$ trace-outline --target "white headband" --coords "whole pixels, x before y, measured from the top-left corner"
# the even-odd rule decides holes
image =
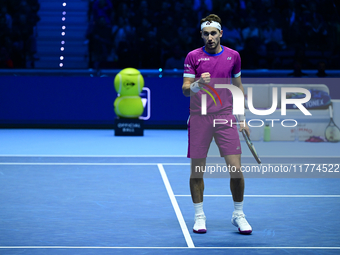
[[[207,22],[203,22],[201,25],[201,30],[203,30],[203,28],[208,27],[214,27],[220,30],[221,30],[221,24],[215,21],[209,22],[211,21],[205,21]]]

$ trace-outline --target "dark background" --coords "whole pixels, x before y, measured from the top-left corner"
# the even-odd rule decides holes
[[[83,70],[64,69],[44,70],[35,68],[34,63],[38,58],[36,41],[37,35],[35,31],[40,20],[39,14],[40,4],[39,0],[0,0],[0,127],[85,128],[112,128],[115,116],[113,109],[113,102],[117,96],[113,86],[114,75],[124,68],[133,67],[141,70],[145,80],[145,86],[151,89],[151,119],[145,122],[147,128],[185,128],[188,115],[189,99],[184,97],[181,92],[183,61],[188,52],[203,45],[199,33],[201,19],[213,12],[221,17],[223,30],[222,44],[240,52],[242,60],[242,77],[272,77],[264,83],[275,83],[273,78],[298,77],[311,77],[309,81],[303,80],[293,82],[326,84],[330,89],[332,99],[340,99],[339,86],[335,77],[339,77],[340,22],[338,1],[328,0],[286,0],[183,0],[177,1],[91,0],[87,2],[87,32],[82,35],[88,46],[88,68]]]

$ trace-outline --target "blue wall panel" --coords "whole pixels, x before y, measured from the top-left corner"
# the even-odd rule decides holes
[[[28,76],[0,76],[0,127],[94,127],[101,128],[105,127],[112,128],[115,116],[113,109],[113,103],[117,95],[114,89],[113,82],[114,77],[94,77]],[[189,98],[184,97],[181,89],[183,77],[144,77],[146,86],[151,90],[151,118],[145,122],[146,127],[167,128],[185,127],[189,112]],[[243,83],[261,83],[310,84],[325,84],[329,87],[332,99],[340,99],[339,78],[287,78],[283,79],[273,78],[252,79],[248,78],[242,78]]]
[[[51,126],[64,125],[75,125],[94,126],[113,125],[115,117],[113,109],[113,102],[117,95],[113,86],[113,77],[44,77],[1,77],[0,88],[0,126],[51,125]],[[184,97],[181,90],[182,78],[167,78],[145,77],[145,86],[151,89],[151,119],[145,122],[146,126],[155,125],[185,125],[188,116],[189,108],[189,99]]]

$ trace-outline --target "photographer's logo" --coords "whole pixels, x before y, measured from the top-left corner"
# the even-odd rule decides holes
[[[222,107],[222,101],[219,95],[215,89],[209,85],[207,84],[204,85],[208,88],[215,94],[219,101]],[[207,109],[206,102],[206,95],[204,94],[202,94],[202,105],[204,102],[204,107],[205,109],[204,114],[203,114],[203,110],[202,112],[202,116],[203,115],[206,115],[206,107]],[[216,101],[213,95],[207,90],[203,88],[200,89],[204,91],[212,98],[213,102],[214,100],[215,105],[217,105]],[[203,109],[203,107],[201,108]]]
[[[286,114],[287,104],[293,104],[297,108],[301,110],[304,115],[313,115],[302,105],[308,102],[311,98],[311,94],[309,90],[303,88],[293,87],[281,87],[281,115],[285,116]],[[233,102],[233,115],[244,115],[244,95],[240,88],[236,86],[229,84],[215,84],[213,89],[213,86],[205,85],[217,96],[222,106],[222,101],[215,88],[220,88],[229,89],[232,94]],[[248,108],[253,115],[265,116],[269,115],[275,112],[277,108],[278,100],[278,94],[277,87],[273,87],[272,92],[272,106],[268,109],[256,109],[253,105],[253,88],[248,86]],[[202,93],[201,98],[201,115],[207,115],[207,95]],[[287,98],[287,93],[300,93],[305,94],[305,98]],[[214,120],[214,124],[224,124],[228,123],[228,120],[219,120]],[[212,94],[208,90],[201,88],[204,91],[211,97],[216,105],[217,105],[216,101]],[[273,126],[274,121],[279,119],[266,119],[266,121],[271,121]],[[295,122],[295,126],[297,125],[297,121],[293,119],[289,120]],[[264,124],[262,120],[256,120],[262,123],[261,127]],[[255,120],[249,120],[248,122],[255,121]],[[285,120],[281,121],[284,122]],[[284,124],[281,125],[285,126]]]
[[[313,115],[301,104],[308,102],[311,98],[311,94],[309,90],[303,88],[291,87],[281,87],[281,115],[286,115],[286,104],[293,104],[302,111],[304,115]],[[244,97],[243,93],[240,88],[233,85],[227,84],[215,84],[214,88],[223,88],[228,89],[231,91],[233,99],[233,114],[239,115],[244,115]],[[253,103],[253,93],[252,87],[248,87],[248,107],[250,111],[254,114],[263,116],[273,114],[277,107],[277,88],[273,86],[272,95],[272,105],[270,109],[259,110],[254,108]],[[206,95],[202,94],[201,101],[201,115],[207,115],[207,102]],[[286,95],[288,93],[292,93],[292,92],[305,94],[307,96],[304,98],[287,98]],[[221,100],[215,89],[208,85],[204,85],[209,88],[216,94],[222,106]],[[202,88],[206,92],[212,97],[216,106],[216,102],[210,92]]]

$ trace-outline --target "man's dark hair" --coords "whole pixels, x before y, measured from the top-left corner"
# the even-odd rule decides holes
[[[220,17],[214,14],[211,14],[206,17],[202,19],[201,18],[200,24],[202,24],[202,23],[207,21],[211,22],[214,21],[220,23],[222,26],[222,21],[221,21]]]

